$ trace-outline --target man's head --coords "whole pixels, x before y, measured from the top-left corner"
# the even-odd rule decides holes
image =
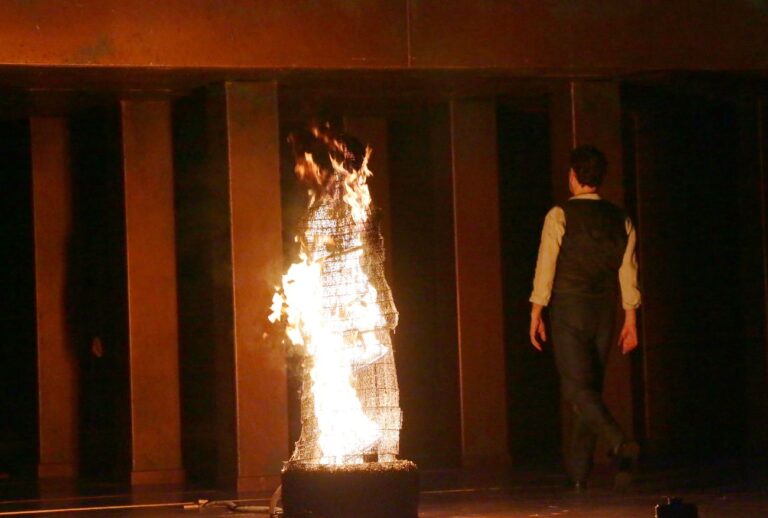
[[[570,158],[571,171],[570,176],[571,190],[574,191],[574,187],[579,187],[588,188],[595,190],[601,185],[607,170],[607,162],[603,153],[593,145],[583,145],[572,150]],[[578,184],[574,186],[574,181]]]

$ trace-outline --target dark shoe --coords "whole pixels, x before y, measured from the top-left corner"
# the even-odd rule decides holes
[[[610,454],[617,468],[617,472],[614,481],[614,489],[621,492],[626,491],[631,485],[633,481],[636,469],[639,452],[639,445],[635,442],[624,442],[614,449]]]

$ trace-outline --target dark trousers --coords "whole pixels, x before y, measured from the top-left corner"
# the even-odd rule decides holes
[[[569,403],[574,413],[574,423],[566,455],[566,467],[573,480],[586,480],[590,471],[597,437],[603,437],[611,448],[624,442],[624,435],[602,400],[602,388],[606,359],[613,342],[616,307],[616,296],[588,297],[555,293],[549,309],[553,345],[557,368],[560,376],[562,397]]]

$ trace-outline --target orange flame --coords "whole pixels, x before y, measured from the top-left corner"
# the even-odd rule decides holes
[[[295,345],[301,347],[312,358],[310,377],[318,432],[317,445],[322,453],[321,464],[345,464],[362,462],[364,451],[379,440],[381,433],[376,423],[366,416],[352,383],[354,370],[377,360],[389,350],[371,330],[388,327],[378,302],[377,291],[368,278],[363,265],[364,245],[363,236],[354,237],[346,250],[337,251],[331,236],[318,237],[307,234],[296,238],[301,245],[299,261],[291,266],[274,294],[270,322],[285,321],[287,338]],[[311,134],[322,143],[325,155],[308,146],[297,137],[291,137],[297,162],[295,170],[299,179],[310,186],[310,207],[334,196],[326,189],[331,178],[340,178],[343,183],[342,197],[350,217],[357,223],[365,222],[369,216],[371,200],[367,180],[372,174],[368,167],[371,149],[367,146],[360,160],[344,141],[314,127]],[[344,261],[341,268],[347,285],[355,286],[353,290],[330,293],[322,281],[324,262],[331,258]],[[361,332],[351,334],[337,324],[342,319],[353,323]],[[326,170],[321,164],[327,158],[331,170]]]

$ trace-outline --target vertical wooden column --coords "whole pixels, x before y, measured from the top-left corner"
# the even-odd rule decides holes
[[[606,156],[608,163],[608,172],[600,192],[602,197],[620,206],[624,206],[621,100],[619,83],[610,81],[574,81],[563,85],[552,97],[551,121],[552,135],[553,190],[556,204],[569,198],[568,186],[569,156],[574,146],[589,144],[597,146]],[[604,388],[604,401],[627,435],[633,436],[633,408],[630,357],[623,356],[616,346],[610,353]],[[606,449],[601,446],[597,450],[602,452]],[[567,427],[569,420],[563,420]],[[604,461],[604,454],[598,457]],[[619,321],[624,317],[619,313]]]
[[[608,172],[601,190],[601,196],[620,206],[624,206],[624,195],[622,167],[621,101],[619,83],[610,81],[573,81],[562,85],[552,97],[552,157],[554,190],[556,201],[564,201],[568,196],[568,178],[570,150],[579,145],[592,144],[605,153],[608,163]]]
[[[70,169],[69,133],[66,118],[31,118],[30,123],[32,160],[35,252],[39,418],[39,478],[71,478],[77,474],[78,414],[78,391],[77,358],[69,337],[66,306],[67,268],[72,228],[72,199]]]
[[[168,101],[129,100],[122,102],[122,123],[125,194],[131,412],[131,484],[181,484],[184,479],[181,458],[181,442],[176,284],[176,259],[174,229],[174,192],[170,105]]]
[[[765,301],[765,337],[766,341],[765,346],[766,364],[768,364],[768,97],[762,97],[757,100],[756,110],[758,145],[758,161],[760,184],[760,195],[761,217],[762,223],[761,228],[763,236],[763,289]]]
[[[275,83],[226,83],[224,87],[225,118],[227,141],[226,155],[228,172],[230,204],[231,272],[233,317],[234,379],[236,421],[235,428],[237,451],[237,488],[241,491],[272,490],[279,482],[278,477],[282,464],[288,457],[288,435],[286,367],[282,349],[269,345],[265,339],[267,320],[274,285],[279,282],[282,271],[282,240],[277,89]]]
[[[289,456],[287,377],[283,346],[270,340],[268,319],[274,287],[279,284],[283,268],[282,220],[277,85],[271,83],[226,83],[201,90],[180,101],[174,113],[177,178],[177,214],[179,251],[183,397],[185,426],[184,452],[190,478],[243,491],[275,490],[282,464]]]
[[[748,370],[754,373],[752,377],[761,381],[753,384],[758,388],[751,391],[751,418],[750,429],[755,450],[764,452],[768,450],[768,404],[764,397],[765,387],[768,382],[768,232],[768,98],[762,97],[757,99],[755,108],[756,130],[758,143],[757,156],[758,179],[757,186],[760,213],[761,253],[763,305],[762,309],[763,323],[762,361],[755,359]],[[747,184],[747,188],[755,186]]]
[[[466,465],[481,462],[506,463],[508,458],[506,406],[505,359],[503,333],[498,181],[497,135],[495,103],[483,101],[453,101],[450,106],[457,300],[462,436],[462,460]]]

